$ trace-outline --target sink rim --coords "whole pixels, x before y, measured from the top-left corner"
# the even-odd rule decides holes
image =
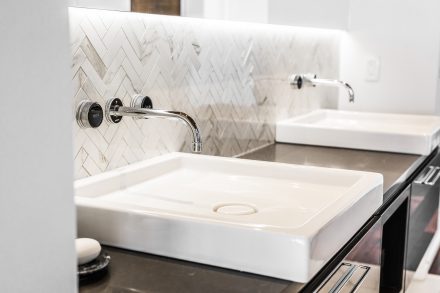
[[[298,144],[375,151],[423,155],[429,155],[436,146],[440,143],[440,117],[429,115],[424,115],[385,113],[363,112],[332,110],[330,109],[320,109],[295,117],[276,122],[276,141],[281,143]],[[384,127],[380,127],[380,123],[375,122],[374,117],[386,117],[382,119],[398,119],[403,122],[396,127],[394,124],[386,123]],[[365,119],[361,119],[357,122],[344,124],[343,115],[349,115],[347,121],[354,120],[356,115],[361,115],[371,121],[371,128],[368,124]],[[410,119],[417,120],[412,127],[410,122],[404,122],[405,118]],[[331,118],[327,118],[329,115],[335,117],[335,124],[331,125]],[[330,121],[319,123],[326,119],[330,119]]]
[[[298,116],[281,120],[276,123],[277,125],[296,126],[315,129],[330,129],[336,131],[368,133],[373,134],[381,133],[386,134],[404,136],[412,136],[416,135],[428,138],[440,131],[440,117],[432,115],[405,114],[395,113],[373,112],[346,111],[334,109],[319,109],[306,113],[302,114]],[[381,116],[386,116],[392,118],[397,118],[401,119],[407,117],[407,118],[420,119],[425,118],[439,120],[439,126],[429,127],[429,131],[421,133],[419,132],[401,132],[384,129],[379,130],[375,129],[356,128],[344,127],[331,127],[321,124],[319,125],[304,121],[314,116],[323,115],[332,115],[332,114],[368,116],[368,115]],[[316,120],[322,120],[321,118]]]
[[[237,158],[220,157],[205,155],[196,155],[178,152],[175,152],[139,162],[86,178],[76,180],[74,184],[75,188],[75,202],[77,206],[92,206],[96,208],[107,209],[120,212],[129,212],[135,214],[201,223],[207,223],[227,226],[236,228],[264,230],[268,232],[279,233],[306,239],[312,238],[316,234],[326,225],[328,225],[335,217],[344,213],[354,205],[366,194],[376,188],[383,188],[383,176],[378,173],[322,167],[273,162],[261,161]],[[176,159],[195,159],[193,158],[204,160],[218,160],[229,163],[249,164],[255,167],[263,167],[286,168],[299,171],[305,170],[312,172],[327,172],[336,173],[336,176],[341,175],[359,176],[353,185],[349,187],[340,195],[339,199],[335,200],[323,209],[319,214],[314,216],[298,227],[280,227],[268,225],[264,226],[253,224],[241,223],[219,218],[210,218],[202,216],[162,209],[158,209],[151,207],[144,207],[127,203],[116,203],[100,199],[99,196],[103,194],[107,194],[109,189],[103,190],[94,196],[78,195],[78,190],[90,188],[90,185],[98,184],[102,184],[102,181],[111,181],[111,187],[116,190],[124,190],[120,187],[127,187],[124,181],[127,173],[140,171],[142,169],[153,168],[158,165]],[[380,203],[382,203],[382,197]]]

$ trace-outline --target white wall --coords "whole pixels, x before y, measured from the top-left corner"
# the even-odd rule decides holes
[[[182,16],[199,18],[203,18],[204,16],[204,4],[205,0],[181,0],[181,14]]]
[[[341,29],[346,29],[348,25],[348,20],[349,0],[334,0],[330,1],[326,0],[278,0],[274,1],[264,0],[182,0],[182,14],[183,16],[240,21],[265,23],[287,25],[324,28]],[[87,0],[69,0],[72,1],[89,1]]]
[[[0,291],[17,293],[26,292],[63,293],[76,291],[76,263],[74,251],[75,222],[72,181],[72,133],[70,75],[71,55],[69,51],[68,23],[66,1],[60,0],[18,1],[14,0],[1,1],[0,18],[0,33],[2,37],[0,48],[0,97],[1,105],[0,124],[1,128],[0,147]]]
[[[68,0],[68,5],[72,7],[94,8],[95,9],[113,10],[118,11],[131,11],[131,0]]]
[[[349,6],[350,0],[271,0],[269,4],[268,23],[275,24],[301,26],[336,29],[346,29],[348,24]]]
[[[229,1],[224,0],[228,7],[228,12],[227,19],[239,21],[255,22],[264,23],[268,23],[269,0],[227,0]],[[211,0],[204,0],[207,1],[213,1]]]
[[[423,1],[413,0],[351,0],[349,32],[341,51],[341,78],[352,85],[356,93],[356,104],[348,104],[345,93],[341,91],[340,108],[352,110],[389,112],[434,114],[438,106],[437,89],[440,49],[439,45],[440,29],[439,23],[440,1],[436,0],[427,0]],[[375,81],[366,81],[367,61],[371,57],[380,61],[379,79]]]
[[[269,4],[268,0],[203,0],[203,14],[197,16],[209,19],[218,19],[249,22],[268,23],[268,9]],[[193,0],[186,0],[184,6],[184,7],[197,6],[201,3]],[[196,16],[194,12],[192,15],[185,14],[185,10],[183,12],[185,16]]]

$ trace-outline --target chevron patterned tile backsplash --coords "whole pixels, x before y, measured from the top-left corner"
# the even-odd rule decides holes
[[[291,73],[316,73],[323,77],[336,78],[339,74],[339,47],[342,33],[337,31],[203,20],[185,18],[71,8],[69,14],[70,18],[71,46],[73,55],[72,76],[74,91],[74,107],[84,99],[95,101],[103,105],[109,97],[120,97],[127,106],[135,93],[151,96],[155,108],[179,110],[185,112],[196,119],[202,132],[205,154],[225,156],[234,156],[274,142],[276,120],[296,115],[318,108],[336,108],[338,91],[328,88],[317,88],[298,91],[290,89],[286,77]],[[74,121],[74,135],[75,177],[81,178],[172,151],[189,151],[191,136],[186,126],[167,120],[134,120],[126,116],[120,124],[112,125],[105,122],[97,129],[80,129]]]

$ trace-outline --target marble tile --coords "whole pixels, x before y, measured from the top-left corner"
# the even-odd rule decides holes
[[[319,108],[336,108],[338,92],[332,89],[316,88],[299,91],[291,90],[287,82],[287,76],[291,73],[313,72],[323,77],[336,78],[339,74],[339,46],[342,33],[338,31],[202,20],[185,18],[71,8],[69,12],[72,54],[72,82],[74,86],[74,108],[84,98],[104,104],[107,99],[113,96],[121,98],[127,106],[133,94],[143,94],[152,97],[155,108],[179,110],[188,113],[197,121],[201,128],[205,154],[225,156],[234,156],[273,142],[275,133],[274,121]],[[105,122],[99,129],[82,130],[74,121],[76,178],[88,176],[151,157],[174,151],[189,151],[191,137],[185,127],[175,122],[146,120],[134,121],[125,117],[119,125],[110,125]]]

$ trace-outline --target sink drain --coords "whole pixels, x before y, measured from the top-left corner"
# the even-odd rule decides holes
[[[216,206],[213,210],[217,213],[228,215],[249,215],[257,213],[257,209],[252,206],[247,204],[235,203],[229,203],[225,204],[220,204]]]

